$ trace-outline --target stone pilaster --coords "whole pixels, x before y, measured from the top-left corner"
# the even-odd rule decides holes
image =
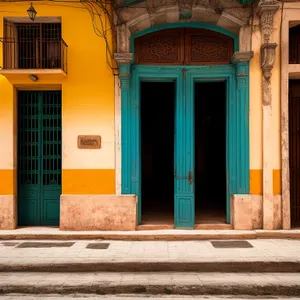
[[[262,84],[263,131],[263,229],[268,230],[274,229],[274,205],[273,184],[272,145],[272,103],[271,80],[272,71],[274,64],[277,44],[271,42],[274,15],[279,8],[279,4],[277,0],[260,0],[258,7],[261,24],[262,43],[260,56],[261,54]]]
[[[129,150],[130,140],[126,138],[126,134],[125,134],[128,130],[130,120],[130,116],[128,112],[124,107],[128,107],[130,102],[130,97],[131,75],[130,77],[131,71],[131,65],[133,58],[133,53],[115,53],[114,58],[118,64],[119,70],[119,76],[121,88],[121,111],[123,111],[122,115],[121,124],[121,135],[122,139],[121,147],[121,151],[125,153]],[[130,188],[130,182],[124,182],[123,176],[121,178],[122,184],[121,194],[129,194]],[[121,165],[121,170],[126,170],[130,169],[130,160],[122,160]],[[128,155],[124,155],[124,157],[131,157]],[[124,178],[129,178],[129,176],[125,176]]]

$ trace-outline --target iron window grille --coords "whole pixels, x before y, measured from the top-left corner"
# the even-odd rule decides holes
[[[15,23],[5,20],[4,27],[4,36],[1,40],[3,48],[3,69],[63,69],[67,74],[67,54],[68,46],[62,38],[61,35],[61,23],[36,23],[32,24],[28,23]]]

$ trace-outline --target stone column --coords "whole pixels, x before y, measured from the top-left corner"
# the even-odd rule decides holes
[[[133,57],[133,53],[115,53],[114,58],[118,64],[119,70],[119,76],[121,88],[121,116],[122,114],[121,121],[121,152],[127,153],[130,149],[130,142],[129,138],[125,134],[129,125],[130,119],[129,111],[123,107],[128,107],[130,104],[130,97],[131,75],[131,65]],[[125,180],[125,178],[130,179],[130,176],[122,176],[121,174],[122,179],[121,180],[121,194],[130,194],[130,180]],[[130,160],[121,160],[121,173],[125,168],[126,170],[130,169]],[[123,155],[123,157],[131,157],[128,155]]]
[[[279,8],[279,4],[277,0],[260,0],[258,7],[261,25],[262,43],[260,56],[261,54],[262,82],[262,98],[263,120],[263,229],[268,230],[272,230],[274,227],[273,179],[273,172],[272,155],[273,151],[272,146],[272,102],[271,79],[271,73],[274,64],[277,44],[270,42],[273,29],[273,23],[274,15]]]
[[[236,80],[237,78],[237,108],[239,111],[238,115],[240,116],[240,122],[246,122],[246,124],[250,124],[245,120],[249,118],[249,61],[254,55],[253,51],[248,51],[244,52],[237,52],[233,55],[232,62],[237,65]],[[238,194],[249,194],[249,161],[250,159],[248,154],[249,152],[249,126],[238,126],[237,129],[236,143],[239,147],[238,156],[236,159],[237,170],[237,178],[236,178],[238,190]]]

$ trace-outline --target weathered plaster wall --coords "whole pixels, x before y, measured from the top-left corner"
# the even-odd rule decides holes
[[[250,62],[250,194],[257,195],[261,195],[263,190],[263,181],[262,162],[263,164],[262,149],[263,134],[262,127],[262,93],[261,86],[262,76],[260,64],[260,49],[262,41],[261,37],[261,33],[259,29],[258,22],[254,23],[254,31],[252,37],[252,49],[254,52],[254,56]],[[281,11],[279,9],[274,18],[273,41],[278,44],[275,62],[272,72],[271,86],[272,94],[272,133],[271,140],[273,152],[272,153],[271,161],[273,172],[273,195],[281,195],[281,164],[280,111],[280,33]]]
[[[60,202],[60,229],[63,230],[135,230],[137,223],[137,199],[135,195],[125,195],[121,196],[111,195],[62,195]]]
[[[12,195],[0,195],[0,229],[12,229],[16,228],[17,224],[17,209],[16,196]]]
[[[262,195],[233,195],[231,199],[231,223],[234,229],[242,230],[263,229],[263,199]],[[273,225],[273,229],[282,229],[282,214],[281,212],[282,208],[281,195],[274,195]]]
[[[249,77],[250,81],[250,126],[250,194],[262,194],[262,115],[261,80],[260,53],[261,39],[261,35],[259,30],[256,27],[252,35],[252,48],[254,55],[250,62],[250,73]]]

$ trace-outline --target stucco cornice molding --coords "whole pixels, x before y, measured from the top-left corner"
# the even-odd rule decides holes
[[[252,51],[246,51],[244,52],[235,52],[232,58],[232,62],[233,64],[237,64],[242,62],[246,62],[250,61],[253,56],[254,56],[254,52]]]
[[[131,53],[115,53],[114,56],[115,61],[119,64],[117,65],[124,64],[131,64],[133,60],[133,54]]]
[[[246,22],[242,21],[244,20],[239,19],[236,17],[226,12],[222,12],[222,14],[221,15],[227,19],[231,21],[237,25],[240,26],[245,26],[246,24]]]

